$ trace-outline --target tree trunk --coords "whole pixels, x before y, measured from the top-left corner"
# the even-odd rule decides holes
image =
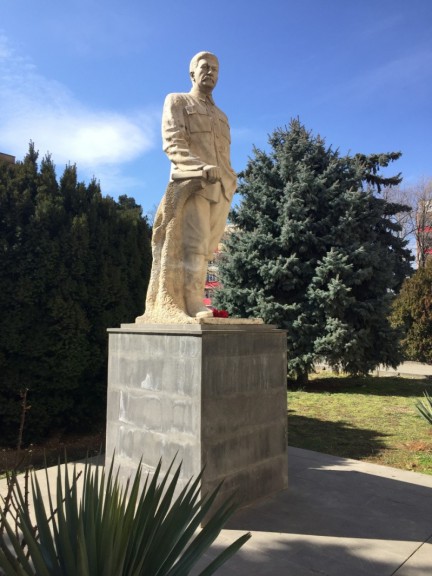
[[[309,384],[308,372],[306,371],[302,371],[297,373],[296,381],[299,386],[307,386],[308,382]]]

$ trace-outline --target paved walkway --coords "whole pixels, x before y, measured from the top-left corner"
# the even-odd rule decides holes
[[[294,448],[289,448],[289,489],[237,513],[217,541],[213,551],[228,544],[245,531],[252,531],[252,537],[240,551],[217,574],[227,576],[432,576],[432,476],[409,472]]]
[[[379,365],[376,369],[371,372],[372,375],[377,376],[405,376],[425,378],[432,378],[432,364],[428,364],[414,361],[408,361],[398,365],[396,368],[387,367],[383,365]],[[331,371],[331,368],[325,363],[315,365],[318,370],[327,370]]]
[[[432,377],[432,365],[418,362],[411,361],[407,361],[399,365],[396,369],[385,367],[381,365],[372,373],[380,376],[385,375],[394,376],[392,375],[411,376],[415,376]]]
[[[289,452],[289,489],[239,511],[229,523],[207,555],[206,560],[247,530],[252,532],[252,537],[236,556],[218,571],[218,576],[432,576],[432,476],[369,464],[290,447]],[[5,494],[5,480],[0,480],[0,494]],[[57,469],[53,468],[49,472],[54,476]]]

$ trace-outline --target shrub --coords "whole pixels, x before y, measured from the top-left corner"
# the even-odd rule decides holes
[[[141,488],[141,466],[124,488],[119,484],[118,474],[113,473],[113,464],[107,473],[94,470],[86,463],[81,481],[75,467],[71,479],[66,468],[58,467],[55,499],[47,476],[48,502],[44,502],[39,482],[35,473],[31,473],[31,487],[36,523],[34,528],[27,502],[26,491],[21,489],[15,478],[11,478],[17,514],[13,522],[1,511],[1,521],[5,528],[5,534],[0,536],[0,567],[5,575],[54,576],[177,576],[187,575],[215,539],[235,509],[231,499],[212,511],[219,488],[201,500],[200,495],[201,475],[187,484],[178,497],[174,498],[181,466],[176,469],[169,481],[173,463],[159,481],[161,466],[160,462],[152,479],[147,478]],[[199,575],[204,576],[212,574],[250,538],[250,534],[244,534],[214,559]],[[205,518],[206,523],[202,531],[197,530]],[[83,484],[81,497],[79,484]]]

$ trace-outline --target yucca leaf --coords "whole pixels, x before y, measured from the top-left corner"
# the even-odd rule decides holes
[[[160,543],[157,538],[158,532],[172,500],[173,488],[178,480],[179,470],[176,471],[170,484],[166,487],[174,461],[171,464],[159,484],[158,483],[161,466],[161,460],[154,472],[146,493],[142,492],[139,504],[135,514],[135,525],[136,529],[135,550],[128,546],[128,550],[127,555],[132,561],[127,563],[127,567],[134,572],[138,570],[140,566],[145,566],[147,570],[151,570],[152,554],[156,554],[156,550],[160,550]],[[140,549],[142,556],[137,558],[136,549]],[[135,556],[135,562],[131,559]],[[163,556],[163,547],[161,553]]]
[[[120,508],[122,511],[122,522],[128,534],[127,542],[131,547],[133,544],[134,533],[129,531],[132,529],[137,509],[147,493],[147,484],[148,478],[146,478],[143,489],[141,486],[141,480],[142,476],[141,469],[141,461],[140,461],[132,483],[130,477],[125,486],[124,490],[119,491],[118,498],[120,502]]]
[[[0,541],[0,566],[7,568],[6,576],[116,576],[186,576],[215,539],[235,507],[232,499],[212,511],[220,486],[201,501],[200,490],[202,475],[188,482],[176,497],[181,467],[174,468],[174,460],[163,475],[160,461],[152,476],[148,474],[143,484],[141,463],[134,477],[123,487],[119,480],[118,471],[114,474],[113,462],[108,471],[93,470],[86,462],[80,491],[75,466],[71,477],[67,466],[57,468],[55,510],[47,473],[48,502],[46,507],[38,481],[33,474],[31,485],[38,531],[34,532],[22,492],[18,485],[13,496],[19,504],[19,526],[26,541],[31,561],[27,559],[11,526],[5,523],[6,535],[12,542],[12,550],[4,551],[4,542]],[[205,570],[202,575],[211,574],[248,539],[250,535],[244,535],[218,556]],[[207,523],[200,532],[198,527],[205,518]],[[52,527],[48,518],[53,515]]]
[[[1,510],[0,511],[6,532],[7,537],[15,553],[15,564],[20,566],[24,569],[26,574],[34,575],[35,573],[27,557],[22,544],[22,537],[26,538],[27,544],[32,546],[34,541],[34,534],[28,509],[26,505],[26,500],[23,494],[19,483],[16,478],[16,474],[13,474],[11,480],[13,483],[13,497],[18,508],[18,517],[16,521],[16,526],[17,530],[14,530]],[[4,541],[3,535],[0,540],[2,548],[8,560],[12,561],[12,556],[10,556],[7,542]]]
[[[6,576],[33,576],[34,573],[29,566],[27,570],[17,562],[16,558],[11,555],[10,557],[6,555],[4,550],[0,548],[0,567],[3,571]]]
[[[80,530],[78,536],[79,546],[83,547],[82,554],[84,558],[84,551],[85,553],[87,569],[90,574],[98,574],[99,572],[98,557],[96,545],[97,539],[95,517],[96,513],[95,504],[95,496],[92,489],[86,502],[87,506],[81,510],[81,515]],[[111,527],[107,527],[107,531],[109,531]],[[102,561],[101,555],[99,557]]]
[[[139,464],[131,485],[131,478],[127,483],[124,490],[119,492],[120,509],[122,510],[121,526],[119,523],[120,533],[116,544],[121,550],[121,568],[126,574],[130,573],[131,567],[133,564],[133,556],[132,551],[140,545],[142,551],[142,545],[136,543],[137,524],[136,519],[136,511],[144,497],[146,491],[141,489],[141,465]],[[143,525],[142,530],[145,530],[145,522]],[[116,554],[120,559],[120,552]],[[144,485],[147,486],[147,479]]]
[[[153,564],[153,555],[158,556],[158,563],[164,558],[166,541],[161,537],[161,532],[166,524],[166,516],[172,501],[173,494],[178,480],[179,470],[175,472],[174,476],[167,486],[168,476],[172,468],[173,462],[166,472],[163,480],[158,487],[158,479],[162,462],[159,462],[150,482],[148,474],[144,486],[148,486],[147,490],[142,490],[138,505],[135,513],[134,528],[131,534],[128,547],[126,568],[133,574],[140,574],[143,567],[151,571]]]
[[[205,498],[199,510],[189,528],[197,529],[198,527],[205,519],[206,523],[204,527],[195,537],[190,543],[187,548],[176,563],[176,568],[179,572],[167,572],[171,576],[184,573],[188,574],[189,570],[211,545],[217,537],[225,524],[237,507],[233,505],[234,495],[210,514],[210,518],[206,518],[218,494],[222,484],[219,484],[214,491]]]
[[[29,561],[26,556],[22,547],[20,539],[16,534],[1,510],[0,509],[0,514],[3,520],[8,541],[6,541],[4,535],[0,538],[0,565],[6,572],[6,576],[14,576],[19,568],[23,574],[34,576],[34,572]],[[8,542],[9,541],[15,554],[9,549]],[[11,570],[11,565],[13,570],[9,572],[6,570]]]
[[[198,514],[201,503],[199,500],[199,486],[201,475],[192,483],[188,483],[183,490],[167,515],[163,537],[164,540],[170,548],[167,552],[163,562],[160,568],[160,573],[164,575],[164,570],[168,567],[172,566],[174,560],[180,555],[191,538],[200,525],[201,520]],[[177,518],[182,518],[182,522],[174,521]]]
[[[172,545],[172,541],[176,542],[191,519],[191,506],[187,507],[181,505],[181,499],[178,498],[173,502],[174,493],[176,488],[180,472],[180,465],[175,472],[171,481],[166,489],[166,493],[160,496],[160,500],[159,505],[152,529],[150,542],[146,543],[145,553],[140,564],[147,571],[151,573],[158,574],[165,558],[169,555]],[[192,496],[192,492],[187,491],[183,493]],[[167,531],[171,528],[171,533],[168,538]]]
[[[416,403],[416,407],[421,416],[430,424],[432,424],[432,399],[426,390],[424,394],[425,399]]]
[[[124,501],[117,475],[114,483],[112,477],[112,468],[106,480],[105,471],[102,471],[101,478],[101,483],[106,486],[104,493],[103,503],[100,507],[100,511],[98,515],[98,521],[107,528],[104,530],[98,530],[98,524],[95,524],[96,532],[96,541],[98,548],[99,557],[101,561],[99,565],[101,574],[123,574],[124,559],[128,536],[128,530],[124,512]]]
[[[47,487],[48,503],[50,514],[50,518],[51,516],[54,520],[54,508],[51,491],[48,471],[48,467],[47,462],[45,457],[45,480]],[[57,472],[58,474],[60,471],[60,461],[58,461]]]
[[[80,522],[77,537],[77,575],[82,576],[97,576],[97,573],[90,571],[89,566],[88,553],[88,549],[93,545],[92,541],[87,541],[82,522]]]
[[[65,573],[61,576],[72,576],[77,573],[76,558],[76,541],[78,526],[76,471],[74,466],[72,485],[69,480],[68,466],[64,465],[64,474],[62,478],[62,468],[58,463],[56,503],[57,508],[53,518],[54,519],[53,528],[54,540],[58,557],[58,563],[60,568]]]
[[[34,568],[34,573],[38,576],[53,576],[51,566],[47,566],[47,562],[43,554],[40,546],[35,538],[32,524],[28,525],[28,520],[23,512],[21,510],[19,513],[18,527],[22,534],[29,552]]]
[[[41,553],[50,572],[53,576],[55,573],[55,566],[58,565],[57,560],[57,556],[52,534],[48,520],[49,516],[46,511],[44,501],[39,483],[36,475],[32,475],[31,479],[33,499],[33,507],[35,515],[36,524],[38,528],[37,540],[38,540]],[[25,515],[28,526],[32,526],[27,513]],[[36,540],[34,531],[32,529],[33,538]]]
[[[240,537],[227,548],[218,555],[204,570],[200,572],[198,576],[209,576],[211,575],[230,558],[251,538],[251,533],[246,533]]]

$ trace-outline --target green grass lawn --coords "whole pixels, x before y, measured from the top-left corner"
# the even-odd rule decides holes
[[[415,406],[416,401],[422,398],[424,389],[432,395],[432,384],[431,380],[394,377],[344,377],[321,375],[312,379],[307,388],[296,390],[295,383],[288,386],[288,439],[289,445],[343,457],[352,458],[423,473],[432,474],[432,426],[419,416]]]

